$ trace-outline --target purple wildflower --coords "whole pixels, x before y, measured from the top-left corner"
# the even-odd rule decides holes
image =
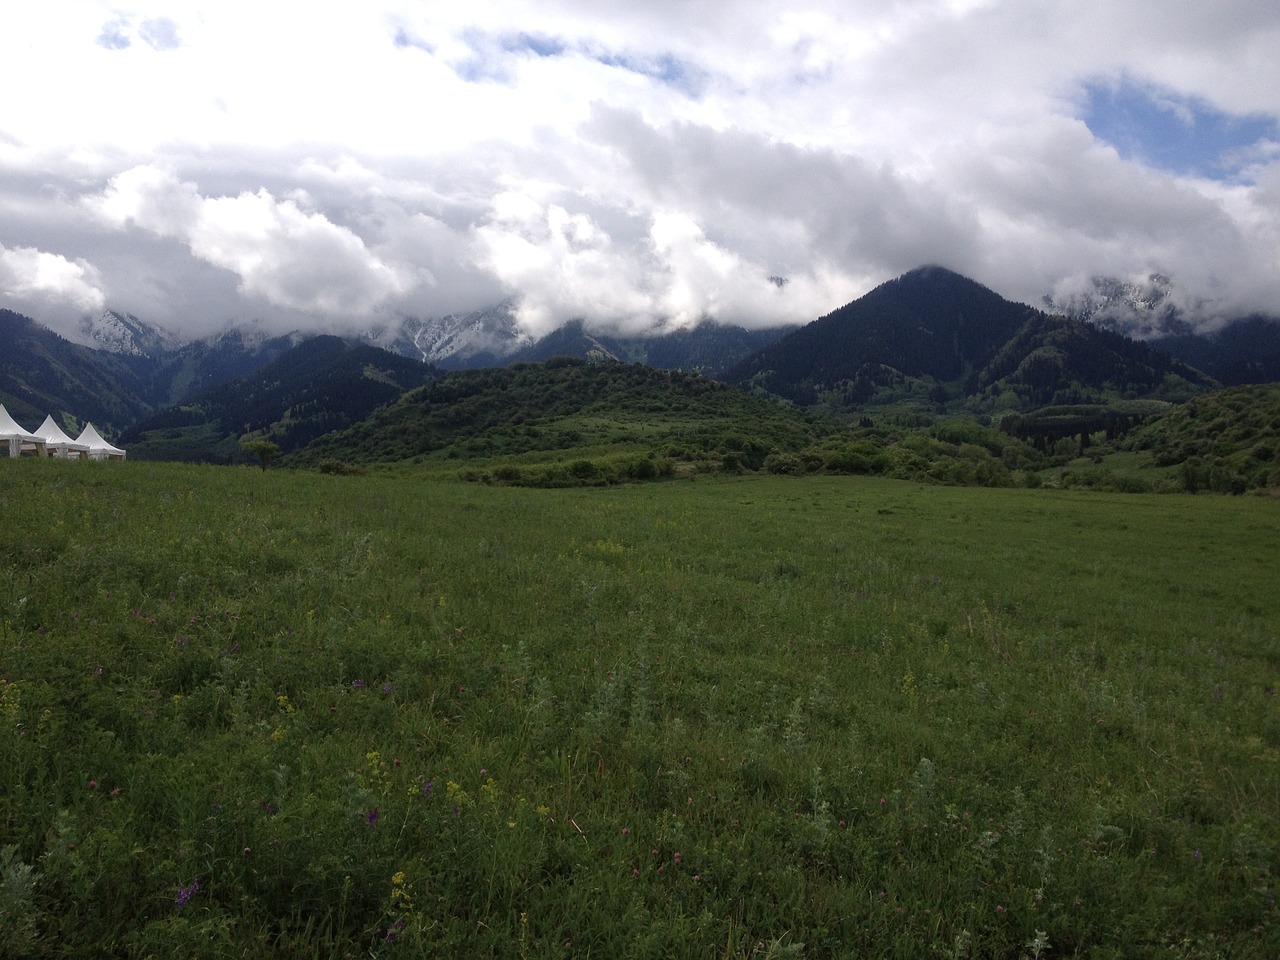
[[[357,679],[352,681],[352,687],[358,689],[363,688],[367,685],[363,679]]]
[[[422,785],[421,791],[424,798],[429,796],[433,787],[433,780],[426,780]]]
[[[388,695],[392,694],[393,686],[391,682],[387,682],[383,684],[382,690],[383,694]]]
[[[379,812],[377,807],[375,806],[364,816],[370,828],[374,828],[379,817]]]
[[[200,886],[198,878],[193,881],[191,885],[186,887],[179,887],[177,895],[175,899],[175,905],[178,910],[182,910],[193,896],[198,892]]]

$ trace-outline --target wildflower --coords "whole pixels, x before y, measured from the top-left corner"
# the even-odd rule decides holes
[[[182,910],[197,892],[198,892],[200,885],[197,877],[190,886],[184,887],[180,886],[175,901],[175,905],[178,910]]]
[[[385,682],[382,688],[383,695],[391,695],[393,688],[392,682]]]
[[[98,789],[98,781],[95,779],[91,779],[88,783],[89,789]]]
[[[364,688],[367,685],[363,679],[357,679],[352,681],[352,687],[358,689]]]
[[[377,806],[374,806],[364,817],[370,828],[374,828],[379,817],[379,812]]]
[[[119,797],[121,792],[119,788],[115,788],[110,791],[110,796],[114,798],[115,797]],[[1198,850],[1197,853],[1198,856]]]
[[[422,785],[421,791],[424,798],[429,796],[433,787],[433,780],[426,780]]]

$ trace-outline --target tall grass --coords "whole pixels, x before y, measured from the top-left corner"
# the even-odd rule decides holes
[[[353,477],[190,466],[12,462],[0,475],[0,956],[167,957],[548,956],[707,957],[1268,957],[1280,955],[1276,892],[1280,781],[1275,504],[1258,498],[1193,498],[925,487],[883,480],[754,476],[577,491],[496,488],[393,473]]]

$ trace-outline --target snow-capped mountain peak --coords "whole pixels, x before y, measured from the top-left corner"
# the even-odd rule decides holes
[[[412,317],[406,317],[387,347],[418,358],[434,364],[453,365],[479,356],[500,359],[530,345],[534,340],[519,328],[515,320],[514,302],[509,300],[490,308],[460,315],[453,314],[425,320]]]
[[[174,351],[183,345],[183,341],[167,331],[131,315],[106,309],[96,317],[86,317],[81,324],[81,331],[91,345],[108,352],[128,356],[153,357]]]
[[[1191,332],[1208,318],[1208,306],[1204,301],[1190,297],[1180,290],[1169,277],[1159,273],[1152,273],[1144,278],[1091,277],[1087,282],[1065,281],[1043,297],[1044,306],[1052,312],[1090,321],[1097,325],[1139,339],[1154,339]]]

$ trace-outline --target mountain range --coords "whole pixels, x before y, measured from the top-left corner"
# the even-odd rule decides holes
[[[28,318],[0,310],[0,399],[20,421],[38,422],[50,412],[71,432],[88,420],[135,445],[140,454],[165,458],[235,460],[239,438],[252,433],[294,450],[326,431],[351,425],[406,390],[445,376],[448,370],[536,362],[562,356],[686,371],[738,385],[748,392],[834,413],[891,407],[930,415],[958,413],[988,417],[1062,404],[1101,404],[1138,398],[1179,401],[1222,384],[1280,379],[1280,323],[1263,317],[1246,318],[1209,337],[1195,336],[1160,292],[1159,277],[1143,288],[1096,284],[1097,296],[1060,304],[1067,313],[1051,313],[1005,299],[974,281],[937,266],[916,269],[803,327],[755,331],[710,323],[649,338],[615,336],[571,322],[536,342],[520,331],[510,302],[489,310],[367,331],[358,338],[269,336],[252,326],[232,329],[210,339],[184,343],[134,316],[107,311],[85,323],[80,333],[99,347],[71,343]],[[1118,332],[1145,309],[1158,339],[1140,342]]]

